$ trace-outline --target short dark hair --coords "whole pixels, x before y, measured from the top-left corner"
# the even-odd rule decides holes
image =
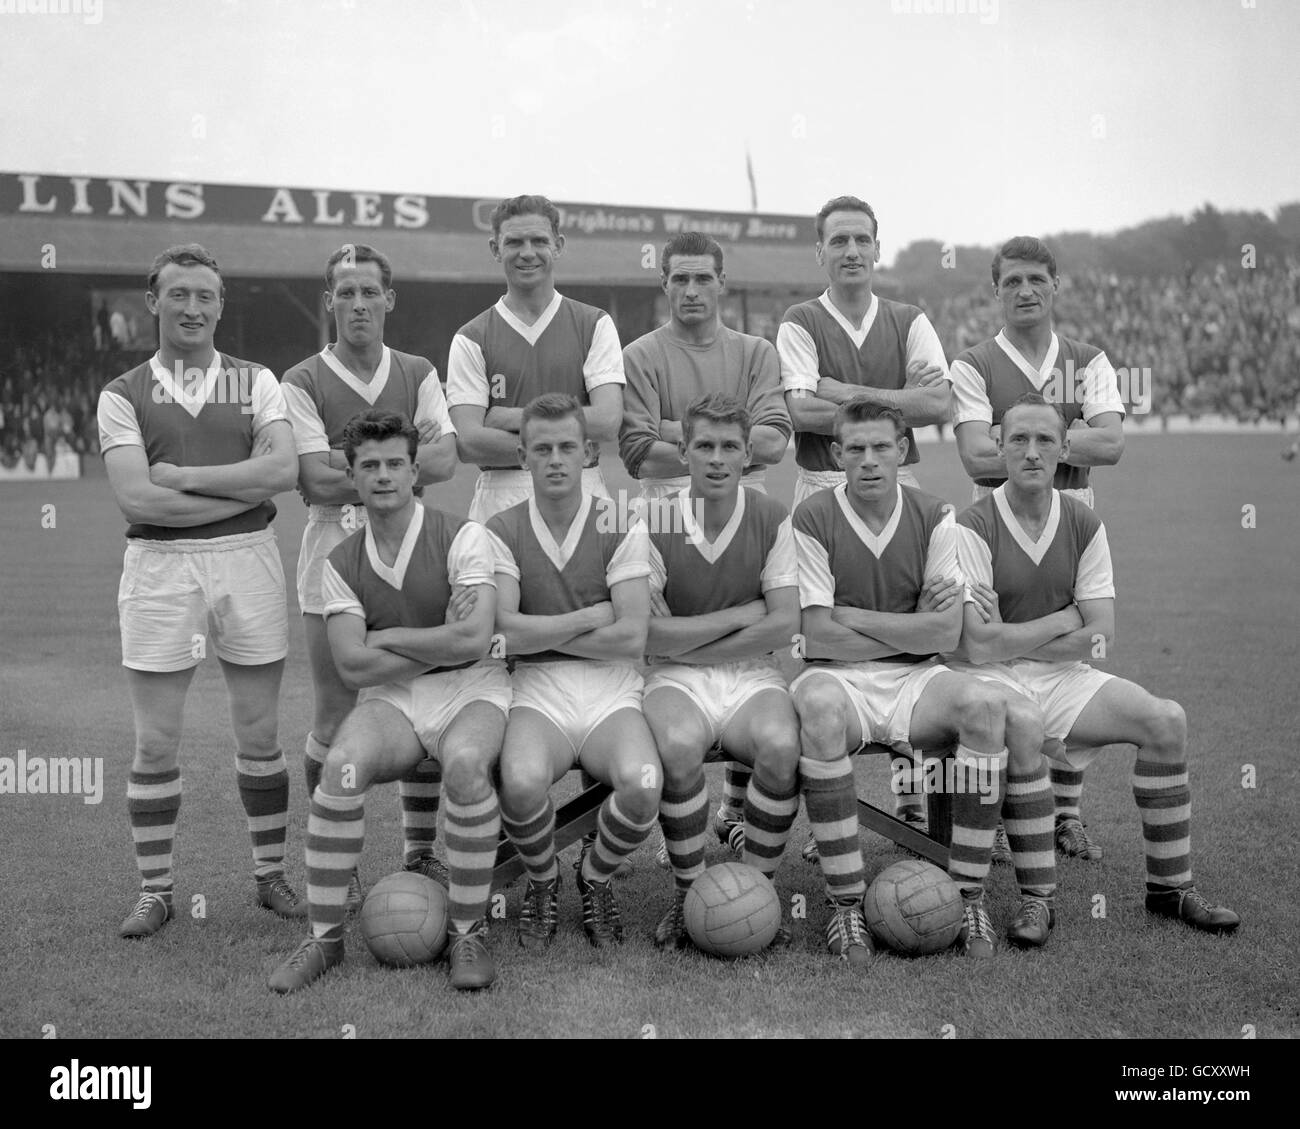
[[[751,429],[751,418],[746,406],[733,396],[715,392],[698,398],[689,404],[682,418],[683,441],[689,444],[697,421],[704,421],[718,425],[734,424],[740,427],[743,442],[748,443]]]
[[[158,255],[153,262],[148,277],[148,290],[156,296],[158,278],[166,265],[173,264],[180,266],[202,266],[211,269],[221,281],[221,294],[224,298],[224,282],[221,278],[221,272],[216,260],[202,245],[194,243],[171,246]]]
[[[526,431],[529,423],[534,420],[558,420],[574,416],[578,420],[583,442],[587,441],[587,430],[585,416],[582,404],[571,393],[545,393],[533,399],[523,408],[520,430],[520,443],[524,444]]]
[[[1057,279],[1057,263],[1052,251],[1044,242],[1034,237],[1024,236],[1016,236],[1004,243],[994,255],[991,267],[992,280],[995,287],[1000,284],[1001,262],[1003,258],[1036,262],[1046,265],[1052,279]]]
[[[1057,404],[1046,399],[1038,393],[1026,393],[1019,398],[1003,412],[1002,419],[1003,432],[1005,433],[1006,419],[1011,412],[1020,407],[1045,407],[1051,409],[1057,418],[1060,434],[1064,442],[1068,428],[1068,424],[1062,408]]]
[[[842,403],[838,408],[834,416],[833,431],[835,441],[842,444],[843,430],[848,425],[884,420],[893,424],[896,440],[906,437],[907,427],[902,414],[897,408],[872,402],[862,398],[855,398]]]
[[[871,206],[862,199],[849,195],[835,197],[826,202],[816,215],[815,220],[818,242],[823,241],[825,221],[830,214],[837,211],[861,211],[871,218],[873,228],[873,238],[878,238],[879,231],[877,218]]]
[[[550,223],[553,235],[558,238],[560,231],[560,214],[557,208],[547,197],[540,195],[522,195],[502,200],[492,211],[490,219],[494,238],[499,236],[502,223],[508,218],[524,215],[539,215],[545,217]]]
[[[355,265],[364,262],[375,262],[380,270],[383,288],[387,290],[391,288],[392,274],[391,262],[385,255],[369,245],[347,243],[332,253],[327,261],[325,276],[328,290],[333,291],[335,270],[340,263]]]
[[[415,462],[419,445],[419,432],[405,416],[380,409],[370,409],[356,415],[349,420],[343,431],[343,448],[349,467],[353,467],[357,448],[364,443],[371,441],[381,442],[394,438],[405,438],[411,462]]]
[[[698,256],[707,254],[713,257],[717,274],[721,276],[723,272],[723,251],[719,243],[711,237],[698,231],[686,231],[676,235],[665,244],[661,256],[661,267],[664,278],[668,277],[670,270],[670,260],[675,255]]]

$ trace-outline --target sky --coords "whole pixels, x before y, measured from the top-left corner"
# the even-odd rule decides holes
[[[0,0],[0,170],[480,197],[539,191],[561,201],[749,211],[746,151],[752,156],[760,211],[809,215],[834,194],[862,195],[878,212],[884,262],[913,239],[990,245],[1016,233],[1103,232],[1201,206],[1266,211],[1300,196],[1300,3],[1291,0],[486,0]]]

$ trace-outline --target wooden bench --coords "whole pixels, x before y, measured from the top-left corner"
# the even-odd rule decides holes
[[[948,849],[951,838],[951,797],[943,790],[925,795],[928,832],[922,832],[862,798],[858,799],[859,826],[874,832],[946,870],[948,863]],[[555,842],[557,851],[565,849],[596,828],[598,809],[611,790],[605,784],[595,784],[561,805],[556,812]],[[493,888],[500,888],[513,883],[524,871],[524,865],[513,845],[503,835],[493,873]],[[892,758],[897,754],[887,746],[872,743],[858,755],[882,754]],[[710,762],[727,759],[716,746],[705,759]],[[949,749],[939,755],[945,760],[951,757],[953,750]],[[947,780],[946,771],[941,778]]]

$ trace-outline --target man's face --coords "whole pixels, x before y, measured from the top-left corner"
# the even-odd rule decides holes
[[[696,419],[689,442],[684,441],[680,446],[691,477],[692,491],[696,497],[711,501],[735,498],[744,469],[751,457],[751,446],[744,438],[739,423],[717,423],[703,419]]]
[[[1005,325],[1028,329],[1050,319],[1058,283],[1051,276],[1046,264],[1026,260],[1002,258],[1000,266],[1000,276],[996,292],[1002,307]]]
[[[525,435],[521,436],[520,458],[531,474],[536,496],[558,501],[580,494],[586,451],[581,424],[574,415],[557,419],[529,419]]]
[[[723,293],[725,276],[718,271],[712,254],[699,255],[671,255],[663,287],[668,299],[672,319],[683,326],[693,326],[716,321],[719,297]]]
[[[826,270],[830,283],[845,286],[861,285],[870,282],[879,254],[874,222],[865,212],[854,210],[831,212],[824,221],[822,241],[818,244],[817,258]]]
[[[511,216],[502,222],[499,233],[489,242],[493,255],[503,265],[508,287],[515,290],[530,290],[549,284],[553,277],[554,260],[563,252],[564,236],[553,233],[550,222],[544,215],[530,215]]]
[[[841,441],[832,443],[832,452],[845,470],[848,493],[863,502],[875,504],[895,495],[898,469],[907,451],[907,439],[896,436],[892,420],[871,420],[860,423],[849,423],[843,429]]]
[[[399,511],[411,500],[418,472],[418,464],[411,459],[406,438],[397,436],[382,440],[367,440],[356,449],[349,473],[359,498],[370,514],[381,515]]]
[[[325,293],[326,308],[333,314],[339,339],[360,350],[382,340],[386,316],[395,306],[395,291],[384,288],[380,266],[371,260],[346,266],[341,263],[335,265],[333,289]]]
[[[1060,431],[1060,416],[1051,406],[1026,405],[1012,409],[1004,414],[999,445],[1006,462],[1008,479],[1020,489],[1029,492],[1045,491],[1051,488],[1057,465],[1068,449]]]
[[[151,313],[158,317],[160,341],[165,342],[174,351],[185,354],[203,353],[211,349],[216,327],[222,314],[221,281],[216,272],[205,266],[169,263],[162,268],[156,283],[156,292],[146,293],[146,303]]]

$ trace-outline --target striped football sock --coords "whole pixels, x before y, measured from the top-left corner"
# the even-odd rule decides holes
[[[1048,766],[1041,759],[1038,767],[1026,776],[1008,772],[1006,794],[1002,810],[1003,820],[1013,858],[1017,883],[1023,895],[1049,899],[1055,892],[1057,883],[1054,838],[1055,807]]]
[[[456,932],[465,933],[485,916],[491,892],[492,873],[496,858],[501,826],[500,811],[497,796],[493,790],[485,799],[470,803],[459,803],[449,797],[445,805],[445,840],[450,877],[449,917]]]
[[[404,842],[404,863],[409,865],[433,853],[441,788],[441,767],[438,760],[427,756],[399,780],[399,784]]]
[[[639,847],[656,823],[656,815],[640,825],[625,817],[618,805],[616,795],[611,793],[602,804],[598,813],[596,842],[593,849],[585,851],[583,856],[582,875],[585,880],[603,882],[610,880],[622,861]]]
[[[798,809],[799,797],[797,777],[786,790],[779,791],[768,788],[756,774],[752,774],[747,789],[744,813],[745,837],[744,862],[754,867],[770,878],[776,874]]]
[[[283,874],[288,817],[289,776],[283,755],[278,749],[274,757],[261,759],[237,755],[236,762],[239,795],[245,811],[251,839],[255,878],[263,879]]]
[[[820,864],[829,897],[838,904],[860,901],[866,890],[864,862],[860,845],[854,772],[850,758],[846,755],[831,761],[821,761],[802,756],[799,761],[804,798],[813,834],[818,846]]]
[[[1193,882],[1190,855],[1190,826],[1191,804],[1186,762],[1164,763],[1142,760],[1140,755],[1135,764],[1132,780],[1134,794],[1141,818],[1145,851],[1148,889],[1154,891],[1184,886]]]
[[[338,939],[342,937],[349,883],[363,848],[365,827],[364,808],[364,793],[350,796],[334,796],[317,787],[310,802],[305,856],[307,877],[307,896],[312,937]]]
[[[303,763],[304,777],[307,794],[309,798],[314,794],[321,781],[324,766],[330,746],[319,741],[314,734],[309,733],[306,742]]]
[[[923,810],[925,805],[924,786],[924,764],[921,757],[913,755],[909,758],[904,755],[904,759],[911,759],[909,765],[892,774],[891,779],[891,789],[894,793],[896,811],[911,807]]]
[[[1083,772],[1067,768],[1054,763],[1050,767],[1050,781],[1055,800],[1055,817],[1057,821],[1069,818],[1081,819],[1080,807],[1083,784]]]
[[[544,882],[556,877],[558,872],[554,839],[555,823],[555,810],[549,795],[542,808],[532,816],[518,822],[511,820],[502,813],[502,826],[523,862],[530,878],[535,881]]]
[[[173,887],[172,856],[182,792],[180,771],[178,767],[159,773],[151,773],[131,770],[127,790],[127,806],[137,866],[140,873],[142,890],[170,896]]]
[[[701,770],[695,782],[679,790],[665,781],[661,796],[659,817],[662,828],[676,888],[685,890],[703,873],[709,801],[704,775]]]
[[[965,897],[976,898],[981,895],[990,866],[991,854],[1005,790],[1003,783],[1009,754],[1005,748],[998,753],[983,753],[959,743],[955,751],[954,793],[951,798],[952,828],[948,873]]]
[[[718,812],[726,822],[740,821],[744,819],[745,805],[749,783],[752,775],[751,768],[733,761],[728,761],[725,766],[723,780],[723,798]]]

